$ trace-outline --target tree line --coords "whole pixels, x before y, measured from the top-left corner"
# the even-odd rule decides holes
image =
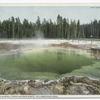
[[[80,20],[70,20],[67,18],[63,18],[60,14],[59,16],[58,14],[57,19],[54,23],[50,18],[50,20],[46,20],[44,17],[43,21],[41,21],[39,15],[37,18],[36,22],[30,22],[26,19],[25,18],[22,22],[20,19],[21,18],[16,18],[12,17],[6,20],[0,21],[0,38],[16,38],[20,39],[25,38],[35,38],[37,34],[41,36],[42,34],[44,37],[45,38],[59,38],[63,39],[63,38],[67,39],[71,39],[88,38],[92,38],[90,37],[96,38],[100,38],[100,19],[99,21],[95,20],[90,22],[91,23],[85,24],[80,24]]]

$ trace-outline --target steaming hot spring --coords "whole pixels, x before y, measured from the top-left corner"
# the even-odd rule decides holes
[[[67,75],[72,73],[83,68],[83,67],[86,68],[86,66],[92,65],[94,61],[91,58],[89,53],[84,50],[83,51],[78,48],[75,48],[69,45],[68,42],[72,43],[70,42],[72,41],[64,40],[49,40],[35,39],[33,40],[4,40],[0,41],[0,77],[4,79],[14,80],[31,79],[54,79],[60,77],[64,75]],[[74,44],[78,42],[73,43]],[[86,56],[87,55],[89,56]]]

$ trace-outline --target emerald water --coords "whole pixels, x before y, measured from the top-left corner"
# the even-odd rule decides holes
[[[70,73],[75,70],[78,69],[80,69],[83,65],[85,68],[85,66],[93,64],[93,60],[83,55],[82,55],[75,53],[74,54],[72,53],[57,51],[49,51],[49,49],[46,53],[46,51],[40,52],[31,52],[19,55],[14,55],[4,56],[0,57],[0,77],[5,79],[14,80],[31,79],[54,79],[58,77],[63,74]]]

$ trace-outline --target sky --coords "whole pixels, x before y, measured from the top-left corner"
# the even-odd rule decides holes
[[[100,20],[100,7],[96,7],[80,6],[18,6],[20,7],[16,6],[11,6],[13,7],[9,6],[8,7],[6,6],[1,6],[0,9],[0,20],[2,20],[10,18],[11,16],[18,17],[21,19],[22,22],[24,18],[28,19],[30,21],[35,22],[37,18],[37,16],[41,16],[40,17],[42,21],[44,17],[45,18],[48,20],[51,18],[54,21],[56,21],[57,15],[59,14],[63,17],[68,18],[73,20],[77,20],[79,19],[81,23],[81,24],[86,23],[88,23],[95,19]]]

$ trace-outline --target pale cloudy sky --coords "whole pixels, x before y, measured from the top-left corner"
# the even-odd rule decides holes
[[[54,21],[56,21],[57,15],[59,14],[64,17],[66,18],[78,20],[79,18],[81,23],[86,23],[90,22],[90,21],[95,19],[100,20],[100,9],[99,7],[97,8],[94,7],[94,8],[82,6],[69,6],[71,7],[65,6],[67,7],[63,6],[39,6],[41,7],[37,6],[35,6],[31,7],[33,6],[29,7],[31,6],[27,7],[29,6],[25,7],[26,6],[18,7],[6,7],[2,6],[4,7],[0,7],[0,20],[2,20],[7,19],[12,16],[17,17],[19,17],[22,21],[25,18],[29,20],[30,21],[35,22],[37,18],[37,16],[41,16],[40,17],[42,21],[44,17],[45,18],[49,20],[50,18]]]

